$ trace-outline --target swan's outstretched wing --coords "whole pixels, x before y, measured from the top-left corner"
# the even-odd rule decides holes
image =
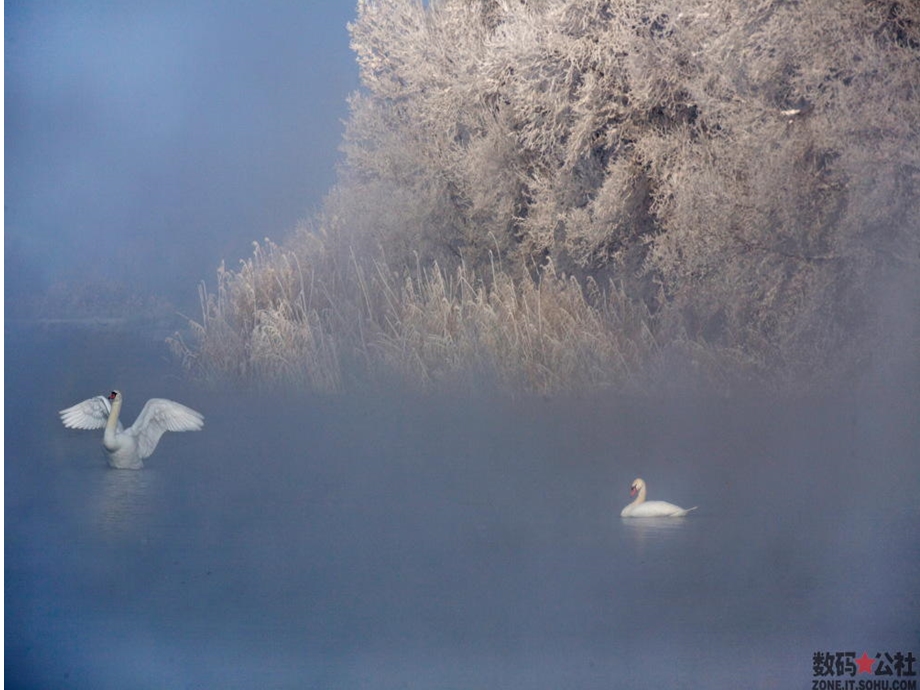
[[[105,396],[95,396],[59,412],[63,424],[69,428],[89,430],[104,427],[111,411],[111,403]],[[121,425],[119,421],[118,430],[121,431]]]
[[[164,432],[169,431],[192,431],[199,430],[203,427],[204,419],[202,415],[196,411],[179,403],[167,399],[153,398],[148,400],[134,424],[125,432],[131,434],[136,438],[138,454],[141,459],[147,458],[152,454]]]

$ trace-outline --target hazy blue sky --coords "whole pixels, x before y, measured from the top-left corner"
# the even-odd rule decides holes
[[[347,95],[357,87],[357,71],[345,24],[354,18],[356,0],[118,2],[101,0],[60,2],[23,0],[5,2],[5,125],[6,263],[8,295],[33,283],[43,286],[58,280],[107,278],[161,293],[178,302],[194,298],[198,279],[211,279],[222,258],[231,266],[250,254],[251,241],[268,236],[278,240],[318,206],[334,179]]]

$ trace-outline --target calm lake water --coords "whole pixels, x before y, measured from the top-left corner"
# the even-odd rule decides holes
[[[183,381],[159,340],[109,331],[12,329],[6,335],[5,534],[5,671],[7,688],[454,688],[811,688],[815,652],[920,653],[920,405],[916,380],[826,400],[619,400],[613,395],[560,400],[445,399],[393,394],[325,399],[211,390]],[[200,433],[167,434],[142,472],[108,470],[99,433],[64,429],[57,410],[117,386],[124,390],[126,422],[132,421],[148,397],[171,397],[202,411],[207,423]],[[700,508],[684,520],[620,520],[634,477],[645,477],[651,497]]]

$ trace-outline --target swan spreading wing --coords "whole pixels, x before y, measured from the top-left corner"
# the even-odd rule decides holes
[[[136,437],[138,454],[141,459],[150,457],[163,434],[167,431],[179,432],[184,431],[197,431],[203,427],[203,416],[199,413],[184,405],[170,400],[158,398],[148,400],[134,424],[124,432]]]
[[[85,430],[90,430],[104,427],[111,411],[111,402],[104,396],[95,396],[59,412],[64,427]],[[119,420],[117,428],[118,433],[124,430]]]
[[[104,427],[103,444],[109,456],[109,462],[113,467],[135,469],[142,467],[142,461],[153,453],[164,432],[197,431],[203,427],[204,419],[200,413],[186,406],[171,400],[156,398],[148,400],[135,422],[128,429],[123,428],[119,417],[123,400],[120,391],[112,391],[109,396],[96,396],[61,411],[60,416],[64,425],[69,428],[90,430]]]

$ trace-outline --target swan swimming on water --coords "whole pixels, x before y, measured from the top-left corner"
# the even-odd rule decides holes
[[[155,398],[149,399],[133,424],[125,430],[119,420],[123,399],[121,392],[116,390],[105,396],[95,396],[59,412],[65,427],[90,430],[104,427],[103,444],[112,467],[122,469],[140,469],[143,465],[143,460],[152,454],[164,432],[169,431],[197,431],[203,427],[204,419],[200,413],[184,405],[167,399]]]
[[[643,479],[637,478],[632,483],[630,490],[630,496],[635,496],[634,500],[621,510],[621,517],[683,517],[696,507],[685,509],[664,501],[646,501],[646,485]]]

